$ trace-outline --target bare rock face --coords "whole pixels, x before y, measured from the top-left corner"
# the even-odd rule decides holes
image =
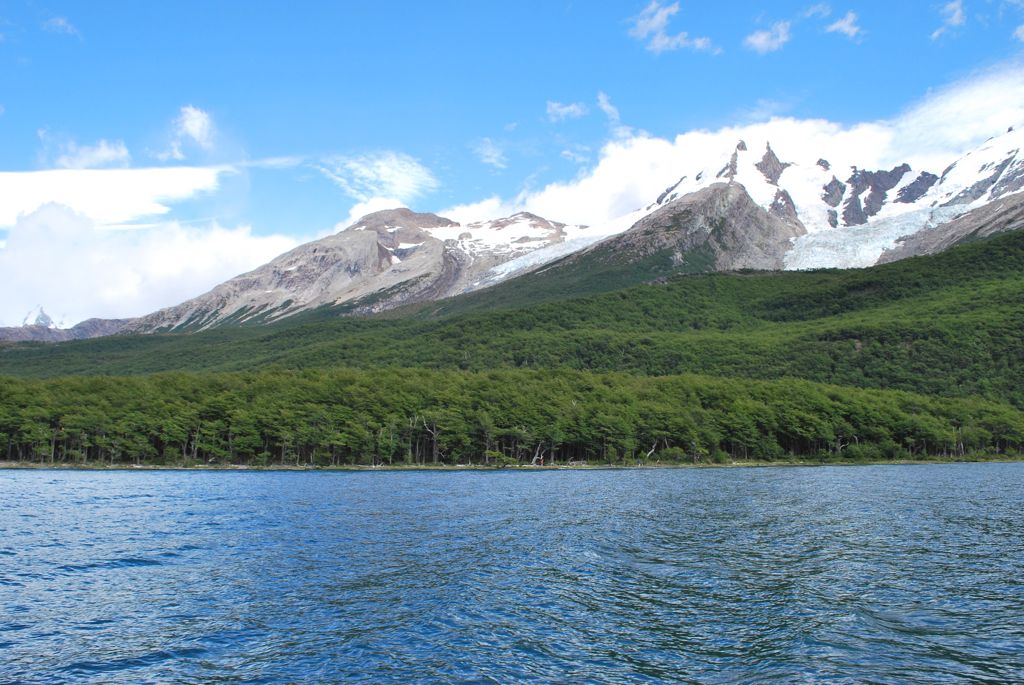
[[[795,204],[787,191],[782,189],[778,189],[769,210],[772,214],[783,220],[795,225],[802,225],[798,216]]]
[[[930,228],[925,228],[910,236],[901,239],[896,247],[885,251],[878,260],[878,264],[891,262],[915,256],[935,254],[951,248],[959,244],[1004,232],[1024,229],[1024,194],[1016,194],[999,199],[968,212],[949,222]]]
[[[855,169],[847,182],[850,187],[851,192],[843,211],[843,218],[845,225],[850,226],[861,225],[867,222],[869,217],[876,215],[882,208],[887,198],[887,193],[898,185],[904,175],[911,171],[910,165],[903,164],[888,171],[870,171]],[[861,199],[866,191],[866,197]]]
[[[839,206],[846,191],[847,187],[846,185],[833,176],[830,182],[823,187],[822,200],[830,207],[835,208]]]
[[[742,185],[735,183],[716,183],[677,199],[643,218],[627,231],[589,248],[582,253],[620,261],[639,260],[654,254],[668,252],[680,267],[703,271],[717,271],[747,269],[776,270],[782,268],[784,255],[789,248],[791,239],[806,232],[801,223],[779,218],[754,202]]]
[[[754,165],[764,176],[769,183],[773,185],[777,185],[783,171],[791,165],[790,163],[782,163],[768,144],[764,155],[760,162]]]
[[[408,304],[443,298],[472,288],[481,275],[496,265],[536,249],[565,239],[567,226],[527,213],[463,226],[447,218],[402,208],[372,213],[334,235],[301,246],[252,271],[233,278],[201,296],[130,322],[125,332],[195,331],[228,324],[271,322],[310,309],[343,305],[352,313],[371,313]]]
[[[921,172],[914,181],[900,189],[897,195],[895,202],[899,203],[912,204],[924,196],[939,179],[939,177],[928,172]]]

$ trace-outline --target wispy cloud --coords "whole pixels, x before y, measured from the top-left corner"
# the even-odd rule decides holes
[[[737,113],[738,118],[742,121],[753,123],[767,121],[775,117],[779,116],[792,109],[793,105],[789,102],[779,100],[765,99],[759,99],[753,106],[740,109]]]
[[[585,164],[590,161],[590,147],[583,145],[574,145],[573,147],[562,150],[560,154],[562,158],[577,164]]]
[[[688,33],[684,31],[670,35],[667,31],[669,21],[680,9],[679,2],[675,2],[670,5],[662,5],[656,0],[652,0],[639,15],[633,18],[633,24],[628,33],[631,37],[646,43],[646,49],[652,52],[657,53],[687,48],[699,51],[716,51],[709,37],[690,37]]]
[[[830,15],[832,10],[831,6],[829,4],[822,2],[811,6],[804,10],[802,14],[803,18],[824,18]]]
[[[190,104],[182,107],[172,124],[173,130],[171,142],[167,150],[157,154],[157,158],[163,161],[172,160],[182,161],[186,158],[185,145],[194,145],[204,151],[210,152],[214,147],[216,135],[216,130],[212,116],[207,112]]]
[[[1024,42],[1024,23],[1023,25],[1018,26],[1012,35],[1019,41]]]
[[[853,11],[848,11],[843,17],[826,27],[826,32],[835,33],[840,33],[851,39],[855,39],[863,33],[861,28],[858,24],[858,15]]]
[[[744,45],[760,54],[765,54],[779,50],[791,39],[791,35],[790,31],[791,25],[789,21],[778,21],[768,30],[762,30],[756,31],[748,35],[744,40]]]
[[[131,156],[124,142],[119,140],[112,142],[102,138],[93,145],[79,145],[73,141],[62,146],[62,152],[55,162],[56,167],[68,169],[82,169],[99,168],[111,166],[127,166],[131,160]]]
[[[618,109],[612,104],[608,95],[602,91],[598,93],[597,98],[598,106],[610,121],[612,123],[616,125],[620,123],[620,114]]]
[[[943,24],[931,34],[931,39],[935,41],[950,31],[949,30],[963,25],[966,21],[966,16],[963,4],[963,0],[952,0],[941,7],[940,13],[943,20]]]
[[[507,166],[507,159],[501,146],[487,136],[476,143],[473,147],[474,152],[482,163],[493,167],[497,169],[505,169]]]
[[[390,151],[385,151],[355,156],[335,156],[324,159],[317,167],[322,173],[352,198],[364,202],[380,197],[393,198],[405,203],[438,189],[439,183],[430,170],[407,154]]]
[[[557,122],[569,119],[579,118],[587,114],[589,110],[584,103],[571,103],[565,104],[554,101],[548,101],[546,105],[546,111],[549,121]]]
[[[43,22],[42,27],[45,31],[58,34],[70,35],[81,38],[82,34],[66,17],[60,16],[55,16]]]

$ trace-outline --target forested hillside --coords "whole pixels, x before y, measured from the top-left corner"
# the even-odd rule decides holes
[[[783,457],[841,459],[1016,453],[1024,442],[1024,234],[1014,233],[959,247],[949,252],[863,270],[683,275],[601,294],[533,302],[515,281],[446,306],[451,313],[417,310],[398,318],[338,318],[327,311],[265,328],[222,329],[194,335],[122,336],[58,344],[19,344],[0,349],[0,427],[9,460],[292,463],[473,463],[662,460],[778,459]],[[490,291],[493,311],[476,311]]]

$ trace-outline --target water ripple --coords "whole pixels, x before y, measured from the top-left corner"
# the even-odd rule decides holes
[[[0,482],[0,682],[379,683],[787,683],[1024,682],[1024,464],[897,467],[523,473],[462,473],[8,472]]]

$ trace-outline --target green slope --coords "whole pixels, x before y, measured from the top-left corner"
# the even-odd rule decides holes
[[[72,374],[134,374],[167,371],[235,371],[267,368],[418,367],[482,370],[505,367],[564,368],[657,375],[695,373],[768,379],[790,377],[862,387],[895,388],[937,395],[980,395],[1024,406],[1024,341],[1024,234],[1012,233],[964,246],[942,254],[863,270],[689,275],[602,294],[533,304],[529,291],[543,281],[525,278],[473,295],[470,310],[482,309],[491,297],[494,311],[363,319],[327,318],[287,321],[264,328],[223,329],[192,335],[121,336],[53,345],[13,345],[0,350],[0,375],[47,377]],[[446,308],[464,309],[459,298]]]

